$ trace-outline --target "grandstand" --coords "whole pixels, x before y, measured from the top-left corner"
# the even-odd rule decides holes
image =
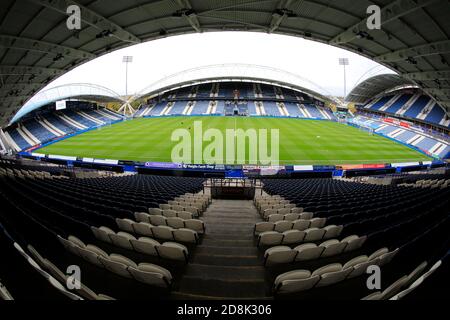
[[[448,300],[449,232],[450,223],[449,54],[449,1],[380,1],[384,32],[367,28],[366,4],[362,2],[270,1],[239,3],[225,0],[218,2],[187,1],[92,2],[69,3],[82,6],[83,31],[66,30],[64,1],[3,1],[2,8],[0,115],[0,253],[0,300],[49,301],[94,300],[146,300],[149,304],[168,299],[176,305],[192,305],[191,300],[231,300],[256,301],[262,306],[276,306],[279,300],[315,301],[344,300]],[[356,85],[346,97],[335,97],[300,75],[265,66],[239,64],[203,66],[167,76],[138,92],[122,96],[107,88],[87,83],[52,87],[50,81],[85,62],[124,46],[194,31],[199,32],[228,30],[259,31],[304,37],[356,52],[385,65],[397,73],[372,76]],[[369,276],[379,280],[375,287],[368,285]],[[286,304],[298,310],[297,303]]]

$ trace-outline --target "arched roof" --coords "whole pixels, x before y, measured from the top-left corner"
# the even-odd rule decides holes
[[[19,110],[11,121],[11,122],[15,122],[25,115],[43,106],[60,100],[71,99],[82,99],[109,102],[124,102],[122,98],[115,92],[107,88],[98,85],[82,83],[70,84],[51,88],[40,92],[34,96]]]
[[[331,101],[331,94],[318,85],[311,81],[298,75],[283,70],[265,66],[246,64],[219,64],[189,69],[166,77],[151,84],[145,88],[137,95],[131,98],[134,100],[145,96],[149,96],[177,88],[211,82],[225,81],[238,82],[246,81],[273,84],[278,86],[285,87],[300,91],[324,101]]]
[[[346,101],[360,104],[364,104],[373,98],[385,92],[407,87],[417,87],[413,81],[404,78],[398,75],[392,74],[381,74],[383,75],[378,75],[365,80],[358,85],[350,92],[346,98]]]
[[[0,38],[0,72],[1,76],[0,101],[0,125],[6,124],[28,99],[55,78],[83,63],[113,50],[142,42],[179,34],[215,31],[252,31],[292,35],[326,43],[358,53],[381,63],[416,83],[448,110],[450,106],[450,40],[450,20],[448,16],[450,5],[449,0],[341,0],[337,1],[321,0],[210,0],[154,0],[114,1],[104,0],[2,0],[0,4],[1,33]],[[66,25],[68,5],[78,5],[81,10],[81,30],[69,30]],[[381,30],[370,30],[367,24],[367,10],[370,5],[378,5],[381,9]]]

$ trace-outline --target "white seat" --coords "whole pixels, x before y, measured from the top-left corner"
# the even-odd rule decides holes
[[[325,231],[324,239],[330,239],[337,238],[341,233],[343,229],[343,227],[342,225],[338,226],[334,225],[330,225],[323,228]]]
[[[148,223],[142,222],[138,223],[136,223],[133,225],[134,231],[135,233],[139,235],[148,236],[152,237],[153,236],[153,232],[152,231],[153,225]]]
[[[351,271],[351,269],[344,269],[339,271],[329,272],[321,275],[321,277],[319,281],[316,286],[317,287],[321,287],[331,285],[339,282],[345,280],[348,275]]]
[[[184,220],[178,217],[173,217],[171,218],[167,218],[166,223],[167,221],[167,225],[175,229],[177,229],[184,228],[185,226]]]
[[[318,259],[322,253],[324,249],[323,247],[320,247],[315,244],[311,243],[306,243],[308,244],[303,244],[298,246],[294,248],[298,253],[296,257],[296,261],[306,261],[311,260]]]
[[[269,216],[273,214],[277,214],[277,210],[275,209],[268,208],[268,209],[263,210],[263,215],[262,215],[265,219]]]
[[[333,263],[319,268],[315,270],[312,274],[312,276],[317,275],[321,276],[322,275],[331,272],[341,271],[342,269],[342,265],[339,263]]]
[[[272,231],[274,230],[274,223],[270,222],[260,222],[255,224],[254,234],[259,234],[263,232]]]
[[[384,254],[389,252],[388,248],[382,248],[378,250],[371,254],[368,258],[369,261],[372,260],[379,258],[378,259]]]
[[[303,208],[301,207],[293,207],[290,212],[292,213],[296,213],[301,214],[303,212]]]
[[[300,215],[300,219],[308,220],[312,219],[314,214],[310,212],[302,212]]]
[[[85,248],[80,248],[79,251],[81,256],[87,261],[98,266],[103,268],[104,267],[102,263],[100,262],[99,257],[101,256],[105,258],[108,258],[108,254],[101,249],[92,245],[89,245]]]
[[[81,248],[75,244],[74,243],[67,240],[59,236],[58,235],[58,239],[62,245],[63,245],[65,249],[73,254],[78,255],[76,256],[80,255],[80,253],[78,249]]]
[[[133,225],[135,222],[135,221],[128,219],[122,219],[116,218],[116,223],[119,229],[128,232],[134,232]]]
[[[187,263],[188,259],[188,248],[183,245],[178,243],[170,242],[166,242],[161,245],[157,247],[158,252],[160,256],[160,257],[173,260],[177,260],[184,261]]]
[[[83,248],[86,247],[86,246],[83,241],[82,241],[76,237],[72,235],[69,235],[67,239],[69,241],[73,243],[79,247]]]
[[[383,300],[388,299],[400,292],[401,289],[405,286],[408,281],[408,276],[403,276],[392,284],[382,292],[382,296],[381,296],[380,300]]]
[[[277,247],[273,247],[266,250],[264,255],[265,261],[265,265],[268,266],[275,264],[280,264],[289,263],[293,262],[297,253],[297,251],[293,250],[289,247],[285,246],[275,246]]]
[[[163,210],[159,208],[149,208],[149,214],[152,215],[161,215],[163,214]]]
[[[150,224],[156,226],[167,225],[167,219],[170,219],[163,216],[155,215],[151,215],[149,218],[149,220]]]
[[[193,216],[198,217],[200,213],[200,212],[197,208],[190,206],[186,207],[184,207],[184,211],[189,212],[193,214]],[[180,211],[182,211],[181,209]]]
[[[284,216],[281,214],[272,214],[268,216],[268,222],[276,222],[284,220]]]
[[[267,231],[259,234],[259,237],[258,246],[272,246],[282,244],[283,234],[275,231]]]
[[[356,265],[367,262],[368,260],[368,256],[364,255],[360,256],[358,256],[350,260],[346,263],[343,265],[343,269],[347,269],[349,268],[353,269]]]
[[[104,242],[111,243],[111,240],[109,236],[111,234],[115,234],[115,232],[109,228],[104,226],[99,227],[101,228],[91,227],[92,232],[93,232],[95,237],[100,240]]]
[[[194,243],[194,244],[198,242],[198,236],[197,232],[190,229],[182,228],[178,229],[173,231],[173,236],[176,241],[184,242],[189,243]]]
[[[299,219],[300,215],[299,213],[289,213],[284,215],[284,220],[290,221],[294,221]]]
[[[341,242],[347,242],[347,245],[345,249],[344,248],[344,252],[349,252],[360,248],[365,242],[367,238],[367,236],[364,236],[360,237],[356,235],[352,235],[341,240]]]
[[[308,277],[301,279],[287,280],[283,280],[280,284],[280,285],[276,287],[276,293],[282,294],[289,293],[294,293],[309,290],[313,288],[316,285],[320,278],[319,276],[314,276],[312,277]]]
[[[43,265],[45,260],[33,246],[29,245],[28,244],[27,248],[31,255],[34,259],[39,265]]]
[[[205,231],[205,226],[203,222],[203,221],[196,219],[187,219],[189,220],[185,220],[185,227],[192,230],[196,231],[198,233],[203,234]]]
[[[119,247],[130,250],[133,250],[130,240],[136,240],[136,238],[132,235],[125,232],[119,232],[116,234],[111,234],[109,235],[111,240],[113,244]]]
[[[135,251],[145,254],[153,256],[158,256],[158,253],[156,247],[160,245],[160,243],[156,240],[145,237],[140,237],[139,239],[135,240],[134,239],[130,240],[131,243]]]
[[[293,224],[293,229],[302,231],[308,229],[310,225],[310,220],[298,219],[293,221],[294,225]]]
[[[48,259],[44,259],[43,262],[42,267],[46,269],[49,273],[52,276],[59,281],[64,284],[66,284],[67,278],[67,276],[55,265],[50,261]],[[80,250],[85,250],[82,248],[80,248]]]
[[[307,270],[294,270],[292,271],[286,272],[277,276],[274,282],[274,286],[275,286],[279,285],[282,281],[291,280],[296,280],[309,278],[311,276],[311,272]]]
[[[176,216],[180,218],[185,220],[194,219],[194,217],[195,215],[190,212],[184,211],[178,211],[180,212],[176,212]]]
[[[177,205],[172,205],[171,209],[175,211],[185,211],[183,206]]]
[[[133,261],[127,258],[120,255],[115,254],[111,254],[108,258],[102,257],[104,256],[99,256],[99,259],[106,269],[112,272],[124,277],[130,278],[132,277],[130,273],[128,271],[128,267],[134,267],[136,268],[137,266]]]
[[[294,244],[301,243],[303,240],[305,236],[305,232],[304,231],[294,230],[290,230],[283,232],[283,238],[282,243],[285,244]]]
[[[137,222],[144,222],[149,223],[150,221],[150,215],[146,213],[142,212],[136,212],[135,214],[135,218]]]
[[[165,210],[170,210],[172,206],[168,204],[160,204],[159,206],[161,210],[162,208],[163,212]]]
[[[340,242],[339,240],[333,239],[334,240],[329,240],[324,242],[319,245],[324,248],[324,252],[323,250],[321,257],[329,257],[337,255],[343,252],[344,249],[347,244],[346,242]]]
[[[363,298],[360,300],[370,300],[377,301],[382,299],[382,292],[378,291],[376,292],[374,292]]]
[[[166,226],[155,226],[153,227],[152,228],[152,232],[154,236],[154,237],[165,240],[173,240],[173,233],[174,229],[170,227]]]
[[[380,267],[387,264],[391,262],[391,261],[395,256],[398,253],[399,249],[398,247],[396,250],[382,254],[379,258],[380,258],[378,264]]]
[[[168,270],[156,265],[147,263],[142,263],[135,267],[129,267],[129,272],[132,274],[133,278],[140,282],[155,286],[166,288],[170,288],[172,281],[172,276]]]
[[[277,221],[279,222],[275,222],[274,227],[274,231],[281,232],[281,233],[287,231],[287,230],[291,230],[293,226],[293,223],[290,221]]]
[[[278,209],[278,214],[280,214],[284,216],[285,215],[290,213],[290,208],[281,208],[283,209]]]
[[[310,228],[323,228],[325,225],[327,219],[325,218],[314,218],[310,220]]]
[[[317,228],[310,228],[306,230],[305,231],[306,234],[304,240],[306,242],[312,242],[317,241],[322,239],[324,234],[325,234],[325,230]]]
[[[176,211],[169,209],[164,209],[163,212],[163,216],[167,218],[173,217],[177,217],[177,211]]]
[[[358,263],[351,268],[352,270],[347,277],[348,279],[360,276],[366,272],[369,266],[374,265],[375,265],[378,263],[378,259],[375,259],[371,261],[367,259],[365,262]]]
[[[408,279],[407,283],[410,284],[416,281],[420,276],[420,275],[425,269],[428,264],[426,261],[424,261],[409,274],[408,275]],[[380,259],[381,260],[383,257],[380,258]]]

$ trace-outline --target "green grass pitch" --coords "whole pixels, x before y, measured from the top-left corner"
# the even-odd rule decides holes
[[[171,141],[172,132],[179,128],[192,129],[194,121],[202,121],[204,131],[210,128],[220,129],[223,133],[227,129],[279,129],[280,137],[279,157],[281,165],[310,164],[343,164],[386,163],[431,160],[424,155],[403,145],[377,135],[371,135],[358,129],[343,124],[326,121],[273,118],[213,117],[167,117],[130,120],[84,133],[42,148],[37,152],[47,154],[121,160],[164,162],[171,162],[171,150],[177,143]],[[203,143],[204,147],[209,143]]]

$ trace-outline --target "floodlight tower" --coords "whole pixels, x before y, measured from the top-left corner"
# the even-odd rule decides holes
[[[123,64],[124,62],[126,67],[125,82],[125,96],[127,100],[128,98],[128,64],[133,62],[133,56],[123,56]],[[126,103],[119,109],[119,112],[123,111],[124,115],[128,114],[126,113],[128,112],[129,114],[133,114],[135,110],[132,108],[130,104]]]
[[[349,64],[349,59],[347,58],[339,58],[339,65],[343,66],[344,68],[344,100],[345,100],[347,92],[346,75],[346,66],[350,65]]]
[[[128,64],[133,62],[133,56],[123,56],[123,63],[125,63],[126,67],[126,74],[125,79],[126,89],[125,93],[127,97],[128,93]]]

